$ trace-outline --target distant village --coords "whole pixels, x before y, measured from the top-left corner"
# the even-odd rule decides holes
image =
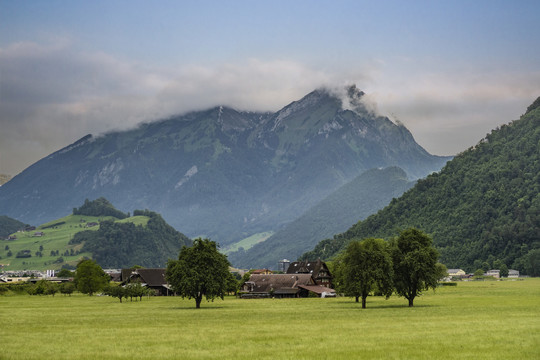
[[[287,258],[278,262],[278,270],[274,272],[268,269],[229,269],[237,279],[241,279],[240,286],[237,296],[248,299],[261,298],[337,297],[337,293],[334,289],[333,278],[327,264],[319,259],[315,261],[300,261],[290,262]],[[166,281],[164,268],[132,268],[130,269],[103,269],[110,277],[110,281],[125,285],[137,282],[152,290],[156,296],[171,296],[175,295],[171,287]],[[73,281],[72,277],[56,277],[56,270],[48,270],[44,272],[35,270],[20,270],[18,271],[7,271],[0,274],[0,283],[35,282],[45,280],[57,283],[63,283]],[[501,279],[500,270],[495,269],[487,271],[481,277],[477,274],[468,274],[461,269],[448,269],[447,276],[441,281],[448,282],[493,279]],[[516,279],[520,277],[519,270],[508,270],[508,279]]]

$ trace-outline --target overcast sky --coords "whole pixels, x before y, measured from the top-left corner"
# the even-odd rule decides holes
[[[243,110],[277,110],[321,86],[336,87],[354,83],[369,95],[380,113],[405,124],[420,144],[433,154],[446,155],[455,154],[475,144],[492,129],[519,117],[540,93],[540,1],[290,1],[69,1],[0,1],[0,173],[15,175],[36,161],[90,133],[96,134],[136,126],[139,122],[218,105],[226,105]]]

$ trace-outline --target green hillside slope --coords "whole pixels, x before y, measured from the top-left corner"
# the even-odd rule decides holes
[[[389,203],[393,198],[398,197],[415,183],[407,180],[407,174],[397,166],[384,169],[371,169],[360,175],[331,194],[283,229],[277,232],[265,241],[255,245],[243,255],[241,251],[229,254],[230,261],[237,266],[255,268],[260,267],[275,268],[278,261],[284,258],[295,259],[304,252],[312,248],[321,240],[346,229],[360,219],[364,219]]]
[[[70,215],[44,224],[31,231],[17,232],[11,235],[16,236],[16,240],[4,240],[0,241],[0,262],[5,270],[21,270],[30,269],[34,270],[59,269],[63,266],[70,268],[74,268],[80,259],[85,256],[92,257],[91,253],[81,251],[82,245],[68,245],[69,241],[76,233],[87,229],[90,231],[96,231],[100,226],[86,227],[88,224],[95,223],[105,220],[112,220],[112,217],[96,217],[81,215]],[[36,233],[44,233],[37,237]]]
[[[124,268],[136,265],[147,267],[165,267],[167,260],[175,258],[180,248],[184,245],[190,245],[190,239],[167,224],[159,214],[146,210],[135,210],[134,214],[137,221],[131,222],[126,219],[119,221],[102,221],[97,231],[85,231],[77,233],[70,241],[70,245],[82,244],[82,251],[90,252],[95,260],[103,267],[116,268]],[[143,218],[147,218],[146,225],[141,224]]]
[[[26,224],[23,223],[15,219],[11,218],[7,216],[0,216],[0,238],[3,238],[17,231],[26,227]]]
[[[456,268],[460,267],[472,271],[486,262],[492,266],[495,260],[502,260],[508,267],[531,273],[531,262],[538,261],[540,238],[540,108],[533,105],[528,108],[528,112],[518,120],[494,130],[475,146],[455,157],[438,173],[429,176],[378,213],[355,225],[346,232],[318,244],[313,251],[304,254],[302,258],[330,258],[340,251],[352,238],[379,237],[389,238],[397,235],[399,228],[416,227],[430,234],[441,253],[441,261],[449,267]]]
[[[182,246],[191,244],[191,240],[167,224],[159,214],[146,210],[135,210],[133,216],[126,218],[126,214],[119,212],[104,197],[93,201],[88,201],[80,208],[73,210],[79,215],[70,215],[42,225],[33,230],[13,233],[14,240],[0,240],[0,262],[4,270],[38,270],[68,268],[74,268],[83,257],[94,258],[102,267],[109,268],[129,267],[135,265],[150,267],[164,267],[167,260],[175,257]],[[119,214],[123,219],[111,216],[91,216],[87,213],[99,213],[100,207],[106,213]]]

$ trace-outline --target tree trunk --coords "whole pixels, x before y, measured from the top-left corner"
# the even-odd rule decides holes
[[[359,302],[359,298],[357,295],[355,298],[355,302],[359,303],[357,302]]]
[[[362,308],[365,309],[366,307],[366,303],[367,297],[362,297]]]
[[[409,300],[409,307],[413,307],[413,304],[414,298],[407,299]]]
[[[195,298],[196,302],[196,307],[197,309],[201,307],[200,306],[202,300],[202,296],[198,296]]]

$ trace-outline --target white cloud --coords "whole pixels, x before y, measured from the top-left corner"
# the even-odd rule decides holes
[[[112,130],[132,128],[141,122],[162,118],[171,115],[223,104],[246,110],[276,110],[326,82],[332,81],[327,75],[291,61],[265,61],[257,59],[249,59],[243,62],[212,67],[196,65],[181,65],[177,67],[154,67],[116,58],[107,54],[78,52],[69,40],[45,45],[30,43],[17,43],[0,50],[0,124],[2,128],[0,135],[0,172],[16,173],[42,157],[89,133],[96,134]]]
[[[372,96],[377,100],[380,113],[393,116],[402,121],[413,134],[418,142],[432,153],[449,155],[458,153],[475,144],[488,133],[498,126],[519,118],[530,104],[540,95],[540,71],[535,73],[514,71],[510,72],[479,72],[474,74],[456,71],[451,73],[446,72],[434,73],[418,73],[391,77],[389,73],[379,80]]]
[[[456,153],[474,144],[494,127],[518,117],[539,93],[540,73],[480,74],[424,72],[419,67],[413,71],[400,71],[399,65],[391,69],[387,62],[369,60],[350,69],[318,70],[296,61],[251,59],[214,66],[187,64],[165,67],[139,63],[98,52],[91,53],[79,51],[70,39],[61,39],[50,44],[18,43],[0,49],[0,173],[15,174],[39,159],[89,133],[97,134],[111,130],[132,128],[142,121],[158,119],[171,115],[218,105],[226,105],[243,110],[277,110],[320,86],[340,86],[355,83],[383,115],[393,114],[409,128],[419,143],[432,153],[447,154]]]

